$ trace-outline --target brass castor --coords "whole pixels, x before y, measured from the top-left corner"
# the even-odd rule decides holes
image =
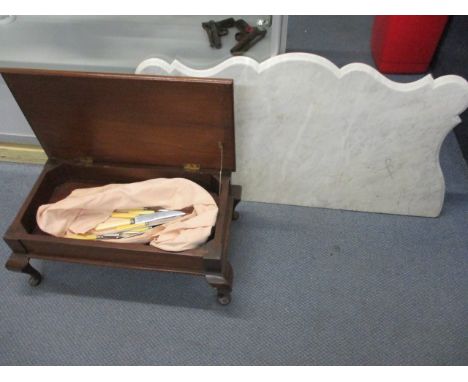
[[[42,279],[42,277],[40,273],[34,269],[35,272],[33,272],[32,271],[31,276],[28,281],[28,282],[30,286],[37,286],[41,283]]]
[[[228,305],[231,301],[231,291],[227,289],[219,289],[217,293],[217,300],[219,304],[224,305]]]
[[[42,281],[42,277],[39,273],[36,275],[31,275],[31,276],[28,281],[28,282],[30,286],[34,287],[38,286],[41,282]]]

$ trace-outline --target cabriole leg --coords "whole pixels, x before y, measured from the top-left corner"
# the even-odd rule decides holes
[[[231,190],[232,190],[233,203],[232,220],[238,220],[239,216],[239,212],[238,212],[235,210],[237,206],[241,200],[241,187],[239,186],[232,186]]]
[[[9,270],[15,272],[19,272],[24,273],[30,275],[29,282],[30,286],[36,286],[40,284],[42,280],[41,274],[34,268],[30,265],[28,257],[24,255],[20,254],[12,253],[8,259],[5,266]]]
[[[231,301],[231,297],[233,277],[233,273],[232,266],[227,262],[226,270],[222,273],[218,274],[207,274],[206,279],[209,284],[217,290],[217,301],[222,305],[228,305]]]

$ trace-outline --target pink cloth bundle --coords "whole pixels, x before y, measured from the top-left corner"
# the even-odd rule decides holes
[[[40,206],[37,212],[37,222],[42,231],[58,237],[64,237],[68,234],[85,234],[107,219],[115,209],[133,209],[151,206],[157,206],[164,209],[177,210],[193,207],[192,212],[174,221],[155,227],[139,236],[127,238],[105,240],[123,243],[146,243],[166,251],[181,251],[195,248],[207,240],[216,221],[218,210],[215,200],[205,189],[190,180],[182,178],[159,178],[145,181],[126,184],[110,184],[106,186],[74,190],[69,196],[58,202]]]

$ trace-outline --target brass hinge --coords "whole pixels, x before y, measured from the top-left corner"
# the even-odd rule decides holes
[[[187,172],[199,172],[200,168],[200,165],[198,164],[190,163],[186,163],[188,164],[184,164],[184,170]]]

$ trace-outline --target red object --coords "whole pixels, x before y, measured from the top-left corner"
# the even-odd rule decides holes
[[[448,16],[375,16],[372,34],[371,49],[377,67],[381,72],[388,73],[419,73],[426,72],[428,68],[448,19]]]

